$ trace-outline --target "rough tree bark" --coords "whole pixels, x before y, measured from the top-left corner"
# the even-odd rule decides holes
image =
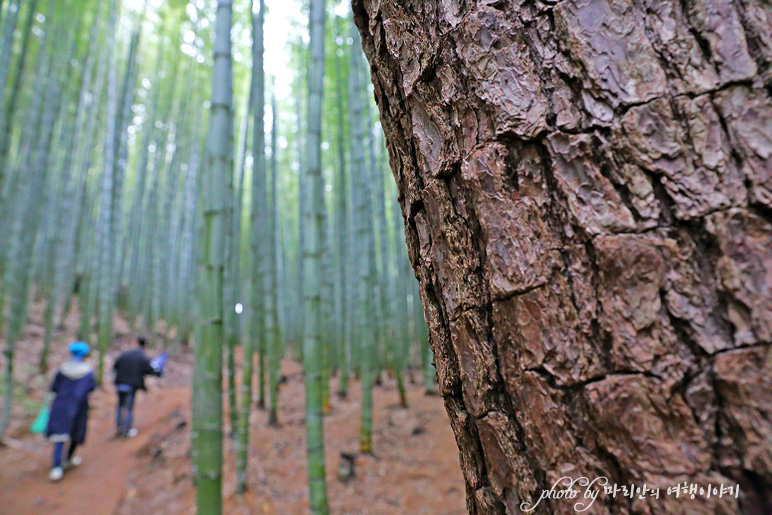
[[[772,489],[772,137],[772,7],[759,0],[407,0],[400,2],[353,0],[354,13],[369,61],[406,225],[406,236],[429,326],[441,390],[460,451],[470,513],[519,513],[521,503],[533,503],[562,476],[607,476],[612,483],[666,487],[681,482],[741,484],[741,498],[615,498],[601,494],[593,508],[598,513],[769,513]],[[573,501],[541,502],[536,513],[573,513]]]

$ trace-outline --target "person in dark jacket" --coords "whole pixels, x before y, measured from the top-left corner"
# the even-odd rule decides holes
[[[160,376],[160,369],[154,368],[149,358],[145,355],[144,350],[147,340],[142,336],[136,336],[136,348],[121,354],[114,364],[115,384],[118,397],[118,404],[116,418],[116,436],[123,437],[135,437],[138,431],[132,427],[134,403],[137,391],[146,390],[145,383],[145,376],[150,375]]]
[[[57,481],[62,478],[65,469],[80,465],[81,458],[73,455],[77,447],[84,444],[87,430],[89,403],[89,396],[96,386],[92,367],[83,361],[90,351],[90,347],[85,342],[77,342],[70,345],[71,360],[63,364],[55,376],[50,389],[55,396],[51,406],[46,435],[50,441],[54,443],[53,464],[49,476],[52,481]],[[69,445],[66,461],[62,462],[64,445],[69,440]]]

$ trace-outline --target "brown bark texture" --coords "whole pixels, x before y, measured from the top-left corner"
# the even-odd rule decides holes
[[[442,394],[459,448],[470,514],[519,513],[521,502],[533,503],[562,476],[606,477],[613,483],[666,488],[680,482],[741,484],[741,497],[721,498],[599,496],[590,513],[772,513],[772,32],[772,4],[763,0],[354,0],[353,9],[371,71],[406,224],[406,239],[420,287]],[[542,501],[535,513],[574,513],[573,501]]]

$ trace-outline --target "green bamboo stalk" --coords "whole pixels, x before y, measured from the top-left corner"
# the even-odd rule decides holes
[[[180,297],[183,301],[179,308],[184,317],[181,323],[179,340],[186,343],[190,330],[192,306],[189,305],[191,295],[190,286],[194,274],[197,209],[197,200],[199,188],[199,158],[200,150],[199,139],[197,135],[201,133],[202,122],[201,109],[197,109],[193,126],[193,138],[189,149],[188,166],[185,183],[184,196],[181,252],[179,258],[179,268],[180,272],[177,279],[177,288]]]
[[[117,24],[117,0],[110,0],[109,7],[108,22],[106,26],[108,62],[107,97],[107,128],[105,138],[104,166],[101,183],[101,193],[98,224],[99,260],[98,352],[97,382],[101,383],[104,371],[104,356],[112,339],[114,295],[113,266],[114,232],[113,220],[114,183],[118,113],[117,82],[117,62],[115,50],[115,28]]]
[[[373,264],[370,257],[374,255],[372,244],[372,214],[370,206],[370,193],[368,181],[368,174],[365,167],[361,81],[360,80],[361,44],[356,27],[352,23],[351,36],[353,43],[350,48],[349,83],[349,94],[352,164],[352,175],[355,179],[354,196],[354,211],[356,215],[357,264],[358,270],[359,290],[356,301],[362,311],[356,315],[358,320],[356,333],[360,348],[360,371],[362,394],[360,437],[360,450],[364,453],[372,453],[372,389],[373,383],[372,364],[375,330],[373,326]]]
[[[79,341],[90,341],[90,319],[92,311],[89,308],[89,301],[91,294],[91,274],[85,274],[81,277],[79,291],[79,305],[81,313],[80,316],[78,329],[76,335]]]
[[[322,211],[321,272],[321,299],[326,300],[320,303],[321,319],[321,363],[322,411],[325,415],[331,413],[330,392],[329,386],[332,363],[332,349],[330,336],[331,308],[332,303],[328,300],[332,298],[331,268],[329,242],[329,223],[323,193],[322,206]],[[324,178],[322,174],[322,187],[324,192]]]
[[[0,255],[7,259],[0,261],[10,264],[11,241],[15,218],[19,215],[19,211],[15,209],[20,201],[20,192],[24,189],[27,179],[22,172],[28,168],[30,159],[34,159],[34,153],[40,139],[40,125],[41,107],[44,100],[41,81],[47,80],[47,74],[50,70],[49,58],[53,50],[48,48],[49,30],[52,19],[42,26],[43,33],[37,46],[36,64],[34,74],[35,80],[32,93],[25,109],[26,116],[20,125],[21,133],[15,154],[12,161],[8,155],[14,127],[7,122],[3,133],[0,133],[0,158],[4,177],[0,194]],[[18,102],[14,102],[7,107],[12,111]],[[3,278],[7,273],[7,268],[3,273]]]
[[[9,74],[11,60],[14,44],[14,37],[16,29],[20,7],[20,0],[10,0],[6,17],[4,17],[2,25],[2,46],[0,46],[0,106],[4,106],[5,102],[5,92]],[[2,183],[2,178],[3,170],[0,168],[0,183]]]
[[[296,78],[296,83],[294,89],[297,126],[296,132],[298,178],[298,244],[296,250],[296,268],[295,272],[296,282],[295,289],[296,303],[299,307],[297,315],[296,330],[294,336],[295,341],[300,343],[300,356],[302,361],[304,318],[304,292],[303,288],[304,266],[302,243],[306,238],[306,212],[309,204],[306,191],[307,187],[306,182],[303,178],[305,167],[306,137],[302,114],[303,100],[303,85],[304,73],[301,71]]]
[[[63,187],[69,180],[69,170],[59,164],[71,154],[70,149],[74,118],[71,113],[70,104],[77,87],[77,81],[72,79],[74,66],[61,65],[58,79],[62,87],[58,113],[56,119],[61,120],[52,143],[50,161],[50,170],[47,174],[44,205],[45,205],[31,261],[33,279],[37,284],[39,292],[48,298],[52,290],[54,277],[53,263],[55,256],[53,246],[58,228]],[[77,57],[78,38],[84,18],[76,10],[67,13],[74,24],[64,35],[65,39],[61,42],[62,54],[57,57],[67,64]],[[47,320],[43,323],[53,328],[53,323]],[[54,310],[47,310],[46,315],[53,316]]]
[[[375,288],[374,317],[376,332],[374,350],[374,355],[376,380],[380,382],[380,372],[385,368],[393,367],[390,332],[393,325],[388,308],[386,289],[387,278],[385,272],[387,268],[387,243],[383,176],[376,162],[375,139],[373,132],[373,122],[371,106],[372,101],[367,89],[367,81],[362,81],[362,90],[364,94],[363,111],[369,162],[368,171],[371,192],[370,201],[371,213],[369,219],[372,226],[371,236],[373,240],[373,245],[370,251],[379,262],[372,264],[373,274],[372,280]]]
[[[91,341],[92,325],[92,319],[96,309],[98,289],[98,277],[96,272],[99,268],[93,265],[96,250],[95,226],[96,226],[94,213],[98,188],[90,185],[90,181],[85,180],[82,186],[83,196],[83,209],[80,217],[77,235],[79,254],[76,259],[75,268],[75,273],[81,277],[81,282],[85,284],[79,304],[81,315],[78,333],[78,339],[82,341]]]
[[[271,147],[270,169],[271,173],[271,180],[267,225],[269,233],[266,246],[268,293],[266,297],[266,333],[268,341],[269,389],[269,425],[274,426],[278,425],[278,409],[279,381],[281,373],[282,344],[281,337],[281,328],[279,324],[277,250],[277,192],[278,174],[277,153],[278,149],[277,140],[278,115],[276,97],[272,92],[271,106],[272,110]]]
[[[87,49],[80,90],[75,108],[75,123],[67,148],[70,149],[62,166],[62,177],[68,178],[62,186],[62,213],[67,214],[64,229],[56,230],[55,245],[57,257],[53,292],[57,306],[63,298],[69,299],[72,288],[70,269],[74,260],[75,245],[83,195],[82,186],[85,182],[85,171],[79,159],[81,147],[88,147],[84,140],[88,137],[93,137],[93,133],[83,134],[89,114],[96,108],[96,101],[89,105],[88,101],[94,87],[94,73],[99,50],[99,16],[95,15],[90,34],[90,44]],[[60,311],[59,318],[66,316],[67,310],[63,307]],[[77,166],[77,175],[71,179],[73,171]]]
[[[61,252],[66,251],[63,241],[64,231],[59,228],[59,221],[71,215],[73,190],[71,176],[74,153],[71,151],[75,136],[80,128],[77,110],[74,116],[67,116],[68,102],[63,102],[60,117],[68,119],[62,124],[57,138],[57,146],[60,154],[64,154],[58,175],[52,175],[49,186],[46,212],[47,218],[39,235],[36,254],[40,254],[43,268],[39,283],[46,296],[46,306],[44,312],[44,333],[43,346],[38,361],[38,369],[42,374],[48,371],[48,356],[52,340],[63,280],[60,263],[65,261],[66,257]],[[70,33],[70,48],[68,60],[75,57],[77,48],[77,39],[75,33]],[[69,85],[72,67],[68,67],[62,82]],[[91,34],[97,32],[95,23]]]
[[[137,170],[137,176],[134,189],[133,204],[131,209],[129,233],[131,237],[132,243],[130,252],[125,252],[129,258],[128,273],[130,288],[130,303],[134,311],[140,312],[142,308],[142,295],[140,287],[143,283],[143,275],[140,270],[140,264],[144,255],[144,246],[143,237],[145,232],[144,227],[146,209],[144,203],[149,166],[150,166],[149,149],[155,131],[153,124],[158,107],[161,89],[160,84],[163,62],[163,45],[159,45],[157,51],[156,68],[151,85],[153,90],[146,108],[146,117],[143,123],[143,132],[139,150]]]
[[[167,82],[167,90],[159,112],[160,127],[157,132],[157,145],[153,169],[154,175],[153,184],[144,213],[155,214],[146,226],[146,235],[143,240],[147,262],[150,266],[150,273],[141,274],[144,279],[145,325],[152,338],[157,334],[158,323],[162,316],[163,280],[162,266],[166,244],[168,215],[164,210],[170,189],[174,189],[173,183],[175,174],[178,170],[179,159],[175,142],[175,123],[179,118],[180,111],[176,102],[179,86],[177,79],[183,60],[175,60],[172,67],[172,73]]]
[[[335,187],[337,203],[335,213],[336,238],[337,244],[338,268],[336,276],[338,283],[337,289],[338,317],[340,328],[337,337],[341,343],[339,395],[345,398],[348,393],[348,385],[351,362],[351,336],[350,332],[351,320],[347,307],[349,294],[348,267],[348,241],[349,237],[348,190],[346,164],[345,125],[344,127],[345,111],[343,91],[347,85],[346,79],[341,70],[341,58],[336,52],[335,61],[335,68],[338,85],[336,89],[336,98],[338,167]],[[342,18],[336,16],[336,25],[340,33],[340,22]]]
[[[33,250],[41,213],[40,204],[47,171],[52,137],[61,89],[58,79],[53,50],[49,49],[40,69],[39,80],[35,87],[33,99],[43,99],[42,105],[38,105],[31,131],[40,128],[39,136],[34,140],[37,144],[35,158],[29,173],[22,173],[19,191],[18,206],[13,223],[9,256],[10,266],[5,278],[9,283],[8,293],[10,297],[9,318],[5,350],[6,365],[4,381],[5,387],[3,408],[0,423],[0,441],[4,435],[9,423],[13,396],[13,380],[15,345],[21,335],[26,319],[29,299],[30,273],[27,258]],[[61,35],[62,23],[57,23],[53,40],[56,41]],[[48,9],[49,16],[53,17],[54,5],[53,0],[49,0]],[[47,47],[47,38],[50,28],[46,28],[41,46]]]
[[[227,345],[227,388],[229,408],[229,417],[231,430],[230,436],[235,439],[238,431],[239,408],[237,398],[235,351],[242,341],[241,321],[243,317],[236,315],[235,310],[235,304],[244,300],[240,298],[241,262],[241,224],[243,212],[243,199],[246,157],[253,98],[253,89],[250,85],[250,93],[243,117],[239,137],[239,153],[235,172],[236,176],[235,180],[236,190],[234,197],[231,226],[232,240],[229,246],[229,266],[231,271],[230,280],[226,291],[228,295],[225,306],[226,319],[225,330]]]
[[[16,68],[14,74],[14,79],[9,98],[5,106],[0,105],[0,171],[0,175],[6,175],[7,160],[12,134],[14,116],[18,105],[17,99],[20,91],[28,53],[30,37],[34,23],[34,17],[37,8],[38,0],[33,0],[29,4],[21,46],[20,54],[16,62]],[[0,178],[0,216],[7,219],[8,215],[3,217],[10,202],[7,202],[10,190],[8,177]],[[0,221],[0,246],[7,247],[4,240],[6,226]],[[2,311],[4,294],[0,285],[0,329],[2,326]],[[2,262],[0,264],[0,277],[4,275]],[[4,253],[0,250],[0,256]]]
[[[303,257],[304,324],[303,329],[303,355],[305,375],[306,405],[307,459],[310,507],[313,515],[325,515],[329,513],[325,472],[322,406],[321,342],[322,332],[321,305],[321,291],[324,190],[321,165],[321,131],[324,66],[325,0],[310,0],[310,57],[308,67],[308,88],[306,153],[302,177],[306,184],[308,207],[305,211],[306,215],[305,227],[307,231],[302,241]]]
[[[17,106],[17,100],[23,78],[30,37],[34,23],[34,17],[37,8],[38,0],[32,0],[29,4],[21,44],[20,54],[17,60],[13,83],[8,101],[4,103],[0,100],[0,192],[2,192],[9,148],[10,144],[12,123]],[[12,47],[12,40],[6,41],[4,36],[3,49],[3,59],[7,51],[9,59]],[[5,78],[0,82],[0,86],[4,91],[7,78]],[[9,27],[6,33],[12,35],[10,24],[6,18],[5,22]],[[1,99],[4,94],[0,93]]]
[[[265,207],[266,196],[265,183],[264,81],[263,58],[263,32],[265,8],[263,0],[258,0],[256,8],[253,2],[252,15],[253,43],[252,84],[254,95],[252,108],[253,116],[253,158],[252,191],[250,221],[250,245],[252,262],[251,273],[250,311],[252,315],[250,333],[244,345],[241,394],[242,409],[239,418],[239,429],[237,445],[237,493],[245,493],[248,488],[249,419],[252,408],[253,355],[256,348],[259,356],[259,402],[264,402],[264,316],[264,277]]]
[[[113,271],[113,281],[116,288],[123,285],[123,271],[126,243],[125,233],[129,228],[122,220],[123,185],[125,172],[128,164],[128,153],[129,149],[128,140],[128,131],[135,94],[135,88],[138,71],[138,56],[142,24],[143,26],[145,5],[132,31],[125,66],[125,70],[118,100],[115,147],[116,147],[114,191],[113,195],[112,228],[115,240]]]
[[[228,221],[225,199],[225,187],[228,175],[232,173],[232,73],[231,52],[232,0],[219,0],[217,9],[212,80],[212,90],[207,151],[207,163],[202,181],[203,199],[203,222],[197,286],[199,337],[195,350],[196,373],[194,377],[193,417],[196,421],[193,434],[194,474],[196,481],[198,514],[219,515],[222,511],[221,479],[222,475],[222,411],[223,277],[225,262],[225,241]]]
[[[393,294],[394,306],[393,311],[394,337],[396,344],[395,374],[397,381],[400,403],[403,407],[407,407],[407,397],[405,389],[403,373],[407,366],[409,346],[409,339],[406,329],[408,321],[408,311],[406,287],[409,275],[408,271],[409,263],[406,253],[404,234],[404,224],[399,204],[395,194],[392,205],[392,229],[393,243],[392,262],[396,277],[392,282],[394,286]]]
[[[265,146],[265,129],[264,125],[265,105],[264,46],[263,36],[264,30],[264,12],[265,6],[263,0],[259,0],[258,12],[254,19],[253,31],[254,35],[253,48],[253,76],[254,97],[253,160],[252,222],[254,229],[253,255],[254,287],[252,301],[257,324],[253,336],[257,344],[258,362],[258,407],[264,408],[266,396],[266,341],[265,322],[266,312],[265,308],[266,288],[266,251],[264,243],[268,236],[266,224],[267,216],[267,192]]]
[[[174,143],[172,149],[172,156],[165,174],[166,178],[160,203],[156,206],[158,220],[153,261],[153,272],[154,280],[158,286],[158,292],[154,298],[154,311],[156,320],[164,320],[164,330],[162,334],[163,347],[167,348],[169,336],[168,288],[163,286],[168,284],[168,266],[163,265],[169,261],[168,256],[172,255],[173,239],[171,221],[174,217],[169,215],[173,212],[174,201],[179,190],[178,186],[181,173],[181,161],[183,153],[182,135],[188,124],[187,115],[187,104],[188,92],[184,94],[173,116],[169,137]]]

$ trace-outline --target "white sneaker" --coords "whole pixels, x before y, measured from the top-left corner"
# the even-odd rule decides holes
[[[138,430],[135,428],[131,428],[126,434],[127,439],[128,438],[132,438],[138,435]]]
[[[78,466],[82,463],[82,458],[79,456],[73,456],[72,459],[64,463],[63,468],[65,470],[69,470]]]
[[[49,476],[50,480],[55,482],[61,480],[63,476],[64,472],[62,468],[63,467],[55,467],[50,470]]]

